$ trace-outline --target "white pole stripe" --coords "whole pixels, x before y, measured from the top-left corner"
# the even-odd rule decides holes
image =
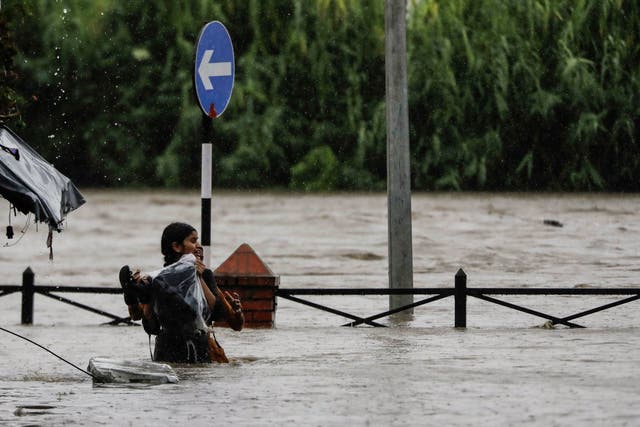
[[[212,188],[212,143],[203,143],[202,146],[202,159],[201,194],[201,198],[211,198]]]

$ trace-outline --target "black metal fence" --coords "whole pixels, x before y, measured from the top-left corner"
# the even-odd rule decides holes
[[[376,327],[385,327],[376,320],[452,296],[454,300],[454,326],[458,328],[467,328],[467,298],[471,297],[546,319],[553,325],[561,324],[574,328],[585,327],[573,321],[585,316],[625,304],[640,299],[640,288],[467,288],[467,275],[461,268],[455,275],[454,288],[414,288],[406,289],[374,288],[275,288],[276,296],[353,320],[341,326],[356,326],[365,324]],[[113,288],[73,286],[35,286],[35,273],[28,267],[23,273],[23,281],[21,286],[11,285],[0,285],[0,297],[17,292],[22,293],[22,304],[21,323],[26,324],[33,324],[34,294],[40,294],[67,304],[110,318],[113,325],[122,323],[138,325],[128,317],[123,317],[62,297],[57,293],[123,294],[121,287]],[[429,296],[417,302],[366,317],[362,317],[303,299],[298,296],[380,295],[392,294],[407,294]],[[495,298],[494,295],[566,295],[583,296],[604,295],[626,297],[616,301],[598,306],[588,310],[562,317],[555,316]]]
[[[23,273],[22,286],[16,286],[6,285],[0,286],[0,297],[8,295],[17,292],[21,292],[22,296],[21,313],[21,324],[33,324],[34,295],[37,293],[59,301],[112,319],[109,323],[115,325],[122,323],[133,325],[138,325],[128,317],[121,317],[93,307],[56,295],[58,293],[80,293],[103,294],[122,294],[122,288],[116,288],[93,287],[75,286],[35,286],[35,275],[31,268],[27,268]]]
[[[579,318],[640,299],[640,288],[467,288],[467,274],[461,269],[456,273],[453,288],[427,288],[393,289],[368,288],[356,289],[330,289],[324,288],[308,289],[278,289],[277,296],[289,300],[351,319],[352,321],[342,326],[355,326],[366,324],[376,327],[385,327],[375,321],[381,318],[452,296],[454,297],[454,326],[460,328],[467,328],[467,297],[474,297],[482,300],[546,319],[553,325],[562,324],[571,327],[580,328],[584,327],[571,321]],[[414,303],[366,317],[361,317],[296,297],[295,295],[313,296],[330,295],[390,295],[392,294],[434,295]],[[564,317],[555,316],[494,298],[488,295],[570,295],[581,296],[594,295],[627,296],[623,299]]]

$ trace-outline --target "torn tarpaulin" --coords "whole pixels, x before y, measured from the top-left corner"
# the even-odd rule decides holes
[[[61,231],[65,215],[85,203],[85,199],[68,177],[59,172],[16,134],[0,122],[0,194],[22,213],[26,214],[30,212],[34,214],[36,222],[46,222],[52,230]]]

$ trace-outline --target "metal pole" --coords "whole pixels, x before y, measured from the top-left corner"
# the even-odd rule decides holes
[[[35,290],[34,279],[34,273],[29,266],[23,273],[22,290],[22,303],[21,324],[33,324],[33,317],[34,295]]]
[[[455,276],[455,291],[454,295],[455,303],[455,328],[466,328],[466,314],[467,287],[466,289],[467,281],[467,274],[461,269],[459,269]]]
[[[212,145],[210,142],[212,122],[212,118],[207,116],[203,115],[202,124],[203,135],[201,155],[202,159],[201,172],[201,225],[200,238],[203,249],[203,263],[209,267],[211,258],[211,229],[212,219],[211,215],[212,207],[211,203],[212,187]]]
[[[406,0],[385,0],[385,65],[386,99],[387,157],[388,232],[389,284],[389,288],[413,288],[413,282],[410,170],[406,53]],[[389,295],[389,306],[391,310],[413,303],[413,295]],[[405,312],[412,313],[413,307]]]

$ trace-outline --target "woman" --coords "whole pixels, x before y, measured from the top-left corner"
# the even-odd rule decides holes
[[[120,282],[124,290],[124,297],[132,319],[137,320],[142,319],[145,330],[150,334],[157,335],[153,359],[157,361],[186,363],[219,362],[228,362],[223,349],[219,346],[211,329],[206,326],[217,320],[224,320],[232,329],[240,331],[245,321],[237,294],[232,295],[228,292],[223,292],[216,286],[212,271],[205,266],[202,260],[202,247],[199,242],[197,231],[188,224],[177,222],[168,225],[163,231],[161,241],[161,251],[164,257],[164,268],[142,276],[139,271],[132,273],[128,266],[121,267]]]

